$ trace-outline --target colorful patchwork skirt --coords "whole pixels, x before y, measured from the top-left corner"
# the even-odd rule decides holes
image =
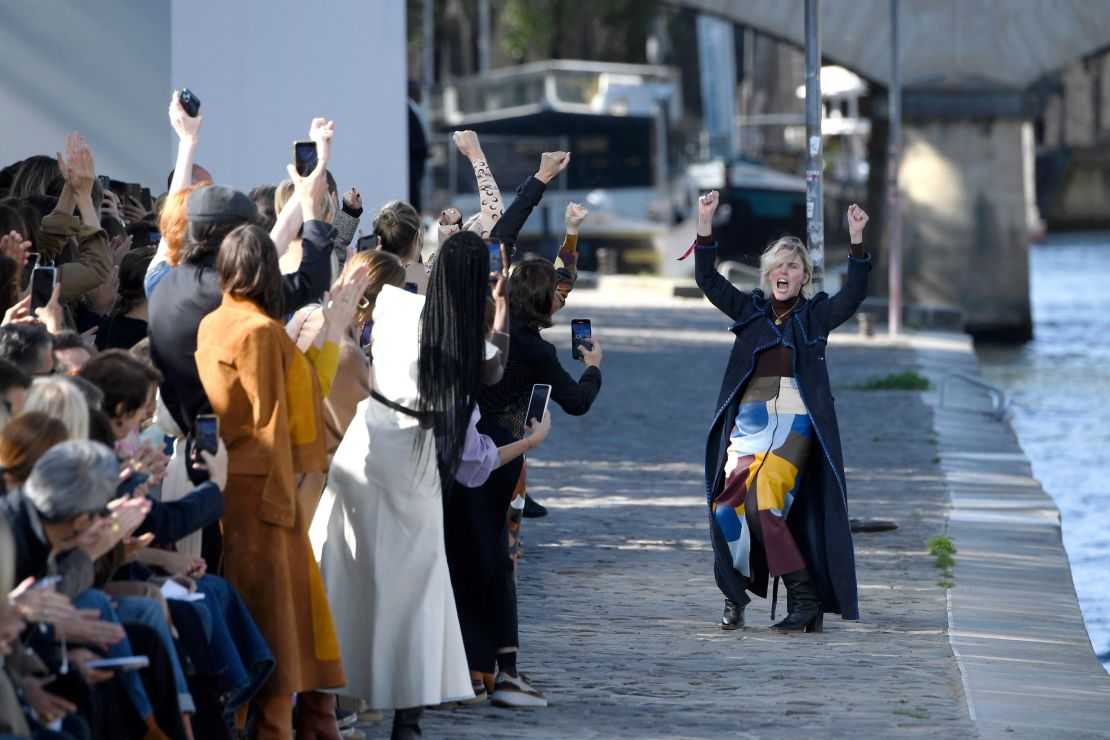
[[[750,556],[753,541],[763,547],[771,577],[803,569],[806,564],[785,521],[797,491],[813,434],[813,427],[794,378],[782,377],[758,377],[751,380],[741,400],[726,456],[724,486],[712,503],[713,514],[730,549],[734,569],[745,577],[751,577]]]

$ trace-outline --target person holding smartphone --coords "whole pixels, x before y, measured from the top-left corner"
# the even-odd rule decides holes
[[[546,698],[517,671],[517,612],[515,579],[508,544],[506,515],[521,475],[522,463],[517,461],[495,470],[481,486],[470,487],[457,482],[447,500],[446,540],[448,557],[471,674],[474,679],[493,677],[493,702],[510,707],[546,707]],[[568,374],[558,360],[556,348],[540,336],[540,329],[552,326],[551,317],[558,303],[556,268],[546,259],[527,259],[518,264],[509,283],[508,300],[511,314],[509,359],[500,383],[482,387],[478,397],[482,418],[477,428],[500,446],[524,438],[526,412],[535,384],[551,385],[550,399],[571,415],[587,414],[601,388],[602,347],[595,339],[592,347],[582,347],[582,361],[586,368],[578,380]]]
[[[485,350],[483,319],[489,294],[489,253],[484,240],[468,231],[446,240],[432,270],[426,298],[389,285],[382,288],[376,303],[371,345],[375,365],[371,396],[361,403],[336,452],[310,533],[331,602],[347,679],[343,693],[365,700],[374,708],[394,710],[394,737],[417,737],[422,707],[475,698],[444,548],[444,493],[456,476],[481,481],[491,468],[542,440],[546,429],[506,451],[476,434],[475,416]]]
[[[346,681],[326,593],[308,540],[308,516],[296,493],[300,475],[327,469],[322,402],[334,380],[339,354],[339,339],[351,323],[366,284],[366,271],[355,270],[348,278],[333,285],[325,310],[325,328],[307,354],[300,352],[285,333],[282,279],[273,242],[262,228],[251,223],[234,229],[221,243],[216,263],[223,295],[218,308],[201,320],[197,333],[196,370],[227,447],[230,470],[224,504],[223,576],[240,594],[275,657],[277,666],[255,698],[259,737],[288,737],[294,692],[299,693],[299,715],[311,714],[320,734],[335,737],[334,698],[318,690],[342,687]]]
[[[707,442],[705,475],[716,581],[726,600],[720,627],[727,630],[742,628],[748,591],[766,597],[768,579],[781,577],[788,591],[788,615],[773,628],[785,632],[821,632],[825,613],[840,613],[844,619],[859,619],[854,554],[847,512],[844,465],[825,356],[828,334],[854,314],[866,295],[871,262],[863,247],[863,231],[869,216],[856,204],[849,206],[847,216],[851,246],[845,284],[835,296],[812,291],[812,266],[806,246],[797,237],[782,237],[772,242],[761,256],[761,288],[749,293],[738,290],[717,271],[712,222],[720,198],[715,190],[699,198],[695,277],[705,296],[733,322],[734,341]]]

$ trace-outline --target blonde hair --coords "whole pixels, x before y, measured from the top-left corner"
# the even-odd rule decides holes
[[[405,271],[397,257],[389,252],[379,251],[360,251],[347,260],[344,270],[345,276],[361,265],[367,265],[369,281],[362,297],[359,302],[355,320],[361,325],[371,318],[378,295],[384,285],[403,287],[405,279]]]
[[[70,439],[85,440],[89,439],[89,404],[85,396],[74,382],[62,377],[41,377],[34,380],[24,402],[23,412],[40,411],[61,421],[66,428]]]
[[[293,196],[294,192],[294,184],[292,180],[287,178],[275,187],[274,202],[275,214],[280,214],[284,207]],[[334,199],[335,194],[329,190],[324,200],[324,207],[323,220],[328,223],[333,223],[338,213]]]
[[[772,295],[772,288],[769,278],[771,272],[795,256],[801,261],[806,276],[810,279],[801,287],[801,295],[807,299],[812,297],[813,293],[812,278],[813,270],[811,258],[806,247],[801,240],[793,236],[783,236],[771,242],[761,255],[760,262],[760,270],[761,276],[760,287],[766,296]]]

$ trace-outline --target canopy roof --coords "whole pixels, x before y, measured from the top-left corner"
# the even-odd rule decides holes
[[[900,0],[900,32],[903,87],[909,88],[1022,90],[1042,77],[1075,60],[1110,46],[1110,0]],[[823,57],[882,85],[889,84],[890,68],[890,0],[819,0]],[[804,42],[804,3],[800,0],[671,0],[677,4],[707,11],[801,46]]]

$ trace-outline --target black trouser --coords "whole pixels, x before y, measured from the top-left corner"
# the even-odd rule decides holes
[[[516,583],[508,546],[507,511],[520,474],[522,461],[518,459],[494,471],[484,486],[475,489],[455,484],[445,502],[445,543],[460,625],[470,670],[486,673],[494,673],[496,651],[500,648],[518,646]]]

